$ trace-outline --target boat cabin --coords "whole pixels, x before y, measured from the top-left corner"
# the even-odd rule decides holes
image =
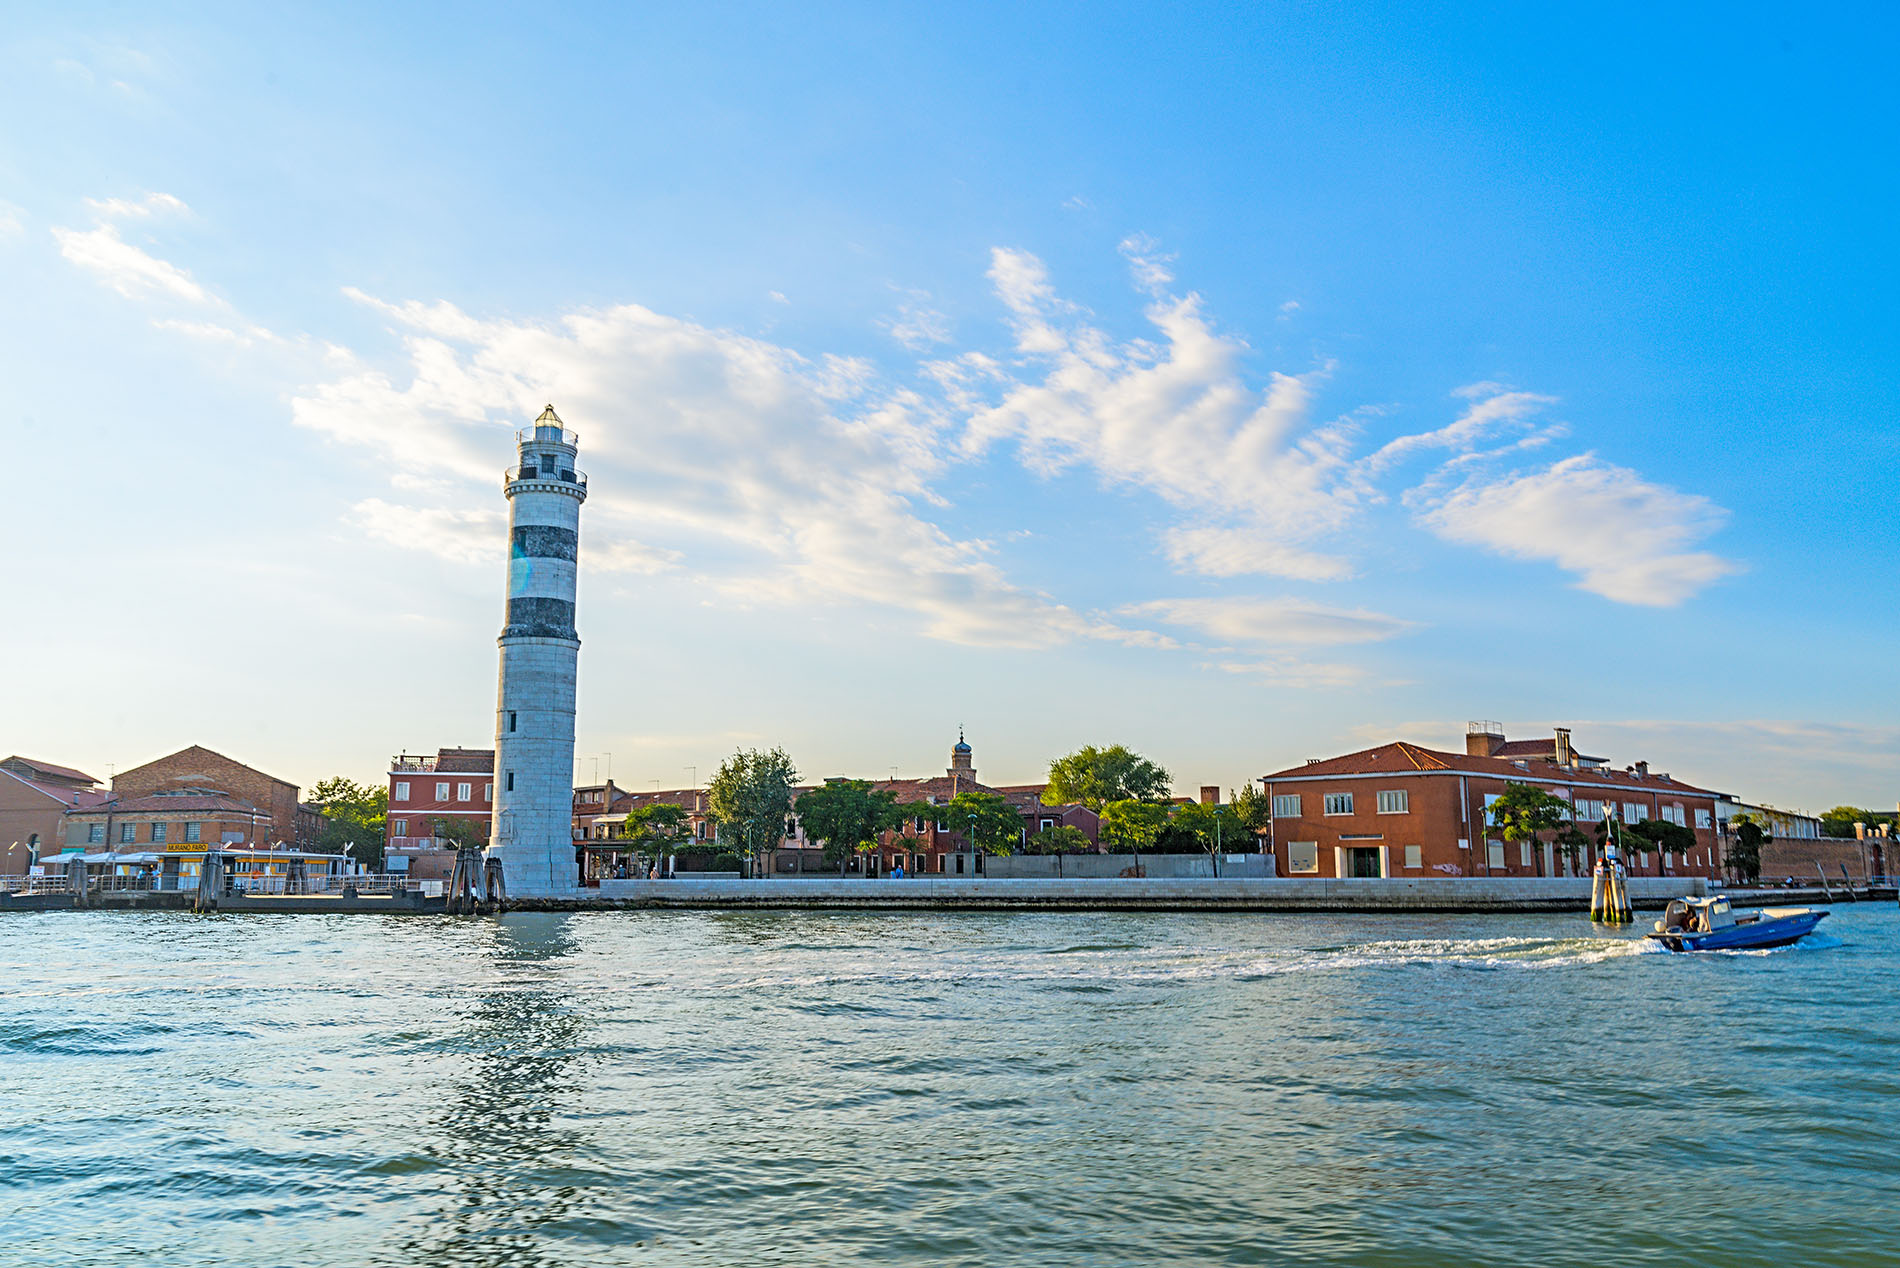
[[[1728,897],[1723,896],[1701,898],[1689,897],[1672,900],[1657,927],[1661,932],[1707,933],[1736,924]]]

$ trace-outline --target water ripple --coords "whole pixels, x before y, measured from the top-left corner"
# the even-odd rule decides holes
[[[1568,917],[1385,917],[1096,914],[612,913],[473,921],[78,913],[9,922],[0,991],[0,1264],[274,1265],[955,1264],[1568,1264],[1696,1262],[1748,1265],[1899,1263],[1885,1225],[1899,1205],[1900,1023],[1885,998],[1900,962],[1900,915],[1865,904],[1835,911],[1826,939],[1771,953],[1684,957]]]

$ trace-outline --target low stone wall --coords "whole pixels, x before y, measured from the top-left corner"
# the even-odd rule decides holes
[[[1187,855],[1165,854],[1144,855],[1092,853],[1060,856],[1042,855],[989,856],[984,859],[985,879],[1099,879],[1133,877],[1137,867],[1149,878],[1214,878],[1216,874],[1210,857],[1205,854]],[[1219,871],[1220,877],[1273,877],[1274,856],[1269,854],[1223,855]]]
[[[1420,912],[1588,911],[1591,883],[1588,878],[1254,879],[1235,878],[1055,879],[932,877],[896,879],[818,878],[724,881],[602,881],[598,894],[599,905],[677,908],[1044,909]],[[1632,878],[1631,899],[1638,906],[1657,910],[1672,898],[1707,893],[1706,882],[1693,878]],[[544,904],[524,900],[510,905],[526,908]],[[574,905],[553,899],[549,907]]]

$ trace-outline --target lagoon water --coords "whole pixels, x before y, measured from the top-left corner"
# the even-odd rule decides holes
[[[1810,945],[1773,953],[1677,958],[1570,917],[1061,914],[610,913],[470,919],[54,913],[0,921],[0,1263],[40,1265],[1147,1264],[1900,1264],[1900,914],[1890,905],[1839,906]]]

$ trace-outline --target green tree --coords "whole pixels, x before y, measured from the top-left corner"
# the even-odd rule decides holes
[[[950,829],[964,834],[972,849],[985,854],[1004,856],[1012,855],[1021,843],[1025,824],[1021,814],[1006,798],[995,794],[976,792],[958,793],[947,805],[938,808],[938,816]]]
[[[1026,852],[1032,854],[1057,854],[1085,852],[1091,848],[1090,840],[1084,831],[1071,825],[1055,825],[1030,835],[1026,843]]]
[[[799,794],[794,807],[808,838],[823,842],[825,864],[837,866],[843,876],[848,858],[876,847],[883,832],[901,825],[900,810],[892,791],[873,789],[868,781],[832,778],[822,786]]]
[[[483,827],[468,819],[456,817],[432,819],[432,834],[438,842],[450,848],[471,847],[485,849],[488,844],[488,833]]]
[[[1531,784],[1511,781],[1489,808],[1489,820],[1507,842],[1536,844],[1539,832],[1558,829],[1568,822],[1571,807],[1569,802]],[[1533,850],[1537,875],[1543,875],[1541,851]]]
[[[318,835],[317,849],[330,853],[347,853],[370,871],[380,871],[384,864],[388,787],[359,783],[342,775],[320,780],[303,799],[323,812],[325,822]]]
[[[1230,793],[1230,801],[1235,815],[1240,825],[1249,835],[1248,843],[1251,848],[1258,849],[1260,837],[1272,827],[1271,803],[1265,792],[1255,785],[1250,783]]]
[[[1103,837],[1113,846],[1128,850],[1135,855],[1137,871],[1142,867],[1140,856],[1144,848],[1152,847],[1168,824],[1173,807],[1168,803],[1123,799],[1108,803],[1101,810],[1101,829]]]
[[[1666,821],[1645,819],[1624,829],[1629,836],[1636,839],[1637,848],[1662,852],[1686,852],[1698,845],[1693,829]]]
[[[657,860],[678,853],[692,843],[688,812],[681,806],[665,802],[651,802],[629,810],[620,828],[619,839],[630,842],[639,855]]]
[[[1831,837],[1854,838],[1856,823],[1864,824],[1871,828],[1881,823],[1891,823],[1896,817],[1894,813],[1876,811],[1865,808],[1842,805],[1830,808],[1820,816],[1823,835]]]
[[[1111,802],[1127,800],[1153,802],[1166,800],[1171,790],[1172,777],[1165,769],[1119,744],[1100,749],[1090,745],[1051,762],[1048,782],[1041,799],[1047,805],[1080,804],[1100,813]]]
[[[1582,875],[1581,861],[1584,851],[1590,847],[1593,838],[1573,823],[1567,824],[1558,831],[1554,838],[1558,854],[1568,862],[1572,875]]]
[[[1730,819],[1733,835],[1727,851],[1727,863],[1738,880],[1748,884],[1755,884],[1760,877],[1762,848],[1773,839],[1767,828],[1752,815],[1741,813]]]
[[[1232,805],[1191,803],[1177,806],[1169,826],[1189,841],[1194,849],[1208,854],[1215,873],[1219,876],[1219,854],[1225,850],[1237,849],[1248,843],[1248,830],[1243,826],[1236,808]],[[1166,850],[1158,843],[1157,849]]]
[[[720,828],[720,841],[732,844],[759,865],[756,875],[766,875],[765,858],[783,839],[797,771],[782,747],[769,750],[739,750],[723,763],[708,787],[708,809]]]

